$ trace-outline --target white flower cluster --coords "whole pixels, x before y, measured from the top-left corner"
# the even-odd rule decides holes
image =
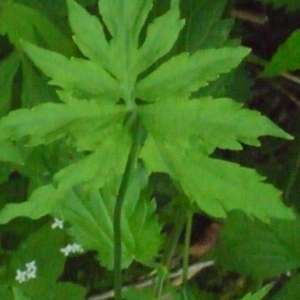
[[[17,274],[15,278],[19,283],[22,283],[28,281],[28,280],[36,278],[36,274],[37,268],[34,260],[31,262],[25,264],[26,268],[26,270],[25,271],[17,270]]]
[[[60,249],[61,252],[66,256],[67,256],[71,253],[83,253],[84,251],[81,245],[80,245],[76,243],[72,243],[74,244],[69,244],[65,247]]]
[[[54,222],[51,226],[52,229],[59,228],[59,229],[63,229],[63,227],[64,221],[57,218],[54,218]]]

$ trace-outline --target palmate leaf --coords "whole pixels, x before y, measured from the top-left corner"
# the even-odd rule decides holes
[[[110,99],[115,102],[120,98],[119,86],[113,77],[103,69],[99,63],[93,62],[83,59],[73,57],[69,60],[64,56],[58,53],[43,49],[27,42],[23,42],[23,47],[27,54],[40,69],[48,76],[52,78],[49,84],[57,85],[65,89],[73,91],[78,98],[98,97],[106,99]]]
[[[87,250],[97,250],[100,264],[110,269],[113,269],[113,214],[115,203],[115,187],[111,190],[107,187],[99,193],[98,189],[91,188],[86,191],[82,191],[77,193],[71,193],[62,201],[57,209],[57,213],[61,214],[62,218],[71,224],[70,232],[81,245]],[[123,268],[128,267],[134,259],[143,262],[148,262],[154,258],[160,248],[161,242],[161,237],[160,235],[161,227],[155,215],[155,203],[144,197],[140,197],[140,191],[144,184],[144,176],[137,172],[130,182],[123,211],[122,220],[122,264]],[[117,181],[115,185],[120,181]]]
[[[282,44],[279,47],[264,70],[261,76],[275,76],[279,74],[284,71],[293,71],[300,68],[300,50],[299,46],[300,42],[300,29],[294,31],[290,37]]]
[[[209,49],[199,50],[191,55],[187,52],[175,56],[163,64],[156,70],[148,76],[137,83],[135,94],[138,98],[149,101],[158,101],[183,97],[184,98],[189,97],[191,93],[196,91],[201,87],[206,85],[210,81],[217,79],[220,74],[229,72],[233,68],[237,66],[245,56],[249,53],[249,49],[242,47],[237,47],[233,48],[227,47],[219,49]]]
[[[258,137],[268,135],[284,138],[292,138],[286,133],[265,117],[261,116],[257,111],[251,111],[242,107],[242,105],[230,99],[223,98],[219,99],[203,98],[183,101],[164,101],[139,107],[139,114],[144,125],[151,134],[156,138],[162,140],[174,141],[175,136],[177,142],[188,143],[192,137],[199,138],[207,144],[224,149],[237,150],[243,149],[241,143],[256,146],[260,145]]]
[[[233,270],[241,274],[250,275],[259,280],[267,278],[271,278],[280,274],[299,267],[300,263],[299,248],[300,225],[299,220],[284,220],[272,219],[269,224],[262,223],[260,220],[248,218],[243,212],[235,212],[230,214],[226,221],[225,225],[221,232],[221,237],[216,249],[217,260],[228,270]]]
[[[180,18],[178,5],[173,7],[170,11],[156,19],[148,28],[146,38],[140,50],[138,41],[140,32],[144,24],[146,18],[152,6],[152,0],[139,0],[131,1],[125,5],[122,1],[99,1],[99,11],[112,36],[112,40],[108,42],[105,36],[102,25],[96,17],[89,14],[81,7],[72,0],[68,0],[69,21],[74,34],[74,40],[84,55],[93,61],[97,62],[105,69],[112,74],[122,82],[125,72],[131,75],[133,84],[137,75],[153,64],[158,59],[169,51],[175,42],[184,23]],[[159,37],[163,35],[163,40]],[[77,20],[81,20],[80,24]]]
[[[47,144],[63,137],[68,137],[72,138],[75,145],[80,150],[93,150],[99,146],[104,133],[112,126],[118,126],[118,123],[122,123],[126,112],[125,107],[107,103],[100,106],[95,103],[87,101],[80,101],[74,100],[66,104],[61,104],[49,103],[41,104],[31,109],[21,109],[11,112],[8,116],[1,119],[0,124],[0,139],[17,140],[23,138],[27,138],[28,145],[34,146],[42,144]]]
[[[254,171],[254,170],[239,166],[238,164],[208,157],[195,150],[188,150],[174,145],[149,138],[142,150],[141,156],[149,172],[167,172],[178,182],[185,193],[191,200],[196,202],[199,208],[206,213],[214,217],[221,218],[226,217],[226,213],[232,210],[239,209],[264,221],[268,221],[270,217],[285,218],[291,219],[295,217],[293,212],[282,204],[280,200],[280,192],[271,185],[263,182],[264,178]]]

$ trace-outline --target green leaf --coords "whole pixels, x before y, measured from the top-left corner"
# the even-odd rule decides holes
[[[269,77],[278,75],[282,72],[287,71],[293,71],[300,68],[300,50],[299,46],[300,40],[300,29],[294,31],[290,37],[282,44],[279,47],[264,70],[261,75]]]
[[[138,98],[149,101],[158,101],[183,97],[184,98],[189,97],[191,93],[196,91],[201,87],[206,85],[210,81],[217,79],[220,74],[229,72],[233,68],[237,66],[245,56],[249,53],[249,49],[242,47],[229,48],[228,46],[220,49],[211,49],[199,50],[191,55],[188,53],[183,53],[173,57],[168,61],[164,63],[155,71],[145,78],[138,82],[135,93]]]
[[[34,9],[16,2],[10,1],[2,1],[1,6],[0,33],[3,35],[7,35],[12,44],[19,45],[21,39],[33,42],[37,42],[41,35],[42,36],[47,45],[53,50],[63,52],[68,55],[72,54],[74,52],[74,48],[69,39],[55,26],[48,19],[45,15]]]
[[[70,232],[81,245],[87,250],[97,250],[100,264],[110,269],[113,269],[113,215],[115,200],[116,188],[112,188],[112,190],[107,187],[99,193],[97,189],[91,188],[91,189],[71,194],[66,197],[58,209],[58,213],[61,213],[63,218],[71,224]],[[122,264],[123,268],[128,267],[134,259],[143,262],[148,262],[154,258],[160,248],[161,242],[161,237],[160,235],[161,227],[155,215],[155,203],[144,197],[140,197],[140,190],[144,184],[144,180],[140,173],[136,173],[135,177],[131,179],[126,197],[123,211],[122,222]]]
[[[91,15],[83,8],[73,0],[67,0],[68,10],[68,16],[70,25],[74,35],[73,39],[83,54],[88,58],[95,61],[99,62],[104,69],[109,70],[112,68],[113,61],[110,55],[110,49],[104,33],[102,24],[97,17]]]
[[[130,140],[126,132],[115,127],[113,127],[114,130],[110,132],[105,136],[100,136],[102,139],[102,143],[98,151],[90,154],[73,164],[59,171],[54,177],[55,180],[58,184],[58,188],[62,190],[66,190],[80,183],[93,182],[98,188],[103,186],[106,182],[116,175],[121,175],[124,171],[126,162],[130,146]]]
[[[153,23],[148,26],[146,38],[144,43],[140,48],[138,53],[139,57],[137,61],[137,67],[140,73],[149,67],[160,58],[164,55],[170,51],[175,42],[178,37],[179,33],[183,27],[184,21],[179,19],[180,17],[180,13],[178,7],[174,7],[163,15],[155,19]],[[160,38],[163,36],[165,38]],[[168,24],[168,26],[165,25]]]
[[[0,291],[2,300],[15,300],[15,299],[12,293],[11,287],[5,285],[1,285],[0,287]]]
[[[285,299],[293,300],[297,300],[299,297],[299,290],[300,278],[300,274],[297,274],[295,275],[287,281],[284,284],[284,285],[273,297],[274,300],[287,300]]]
[[[105,99],[109,99],[115,102],[119,99],[120,94],[118,85],[114,78],[102,68],[100,64],[96,62],[92,62],[87,60],[73,57],[69,60],[64,55],[41,48],[27,42],[22,43],[24,49],[27,54],[40,69],[48,76],[52,78],[52,79],[49,83],[53,85],[57,85],[67,90],[70,90],[78,97],[84,98],[97,97]]]
[[[22,64],[22,96],[21,94],[22,106],[24,108],[31,108],[36,105],[43,103],[50,102],[58,102],[59,100],[54,87],[47,84],[48,78],[38,73],[37,71],[29,61],[29,59],[23,59]]]
[[[152,287],[142,288],[134,288],[132,287],[124,291],[124,298],[127,300],[138,300],[142,299],[145,300],[154,300],[154,292]]]
[[[299,267],[300,263],[300,258],[299,254],[300,248],[298,243],[300,232],[300,224],[299,220],[286,220],[272,219],[269,224],[265,224],[256,219],[249,219],[241,211],[230,214],[221,233],[220,241],[217,246],[217,260],[227,269],[232,270],[245,275],[250,275],[260,280],[267,278],[271,278],[289,270]]]
[[[0,160],[2,161],[11,162],[17,164],[23,164],[24,162],[24,158],[23,160],[22,154],[19,148],[13,143],[9,141],[3,140],[5,141],[1,141],[0,146]]]
[[[246,103],[247,101],[251,99],[252,95],[251,87],[253,86],[254,82],[249,71],[247,70],[245,66],[241,65],[239,67],[226,74],[222,74],[217,80],[211,82],[206,86],[201,88],[195,93],[195,97],[202,97],[209,96],[215,98],[227,97],[233,99],[238,102],[242,103]]]
[[[38,105],[31,109],[20,109],[12,112],[6,117],[0,119],[0,138],[3,139],[17,140],[23,138],[27,138],[27,144],[33,146],[49,143],[66,136],[70,136],[79,150],[93,150],[101,144],[100,138],[104,137],[99,133],[109,130],[109,125],[113,124],[114,128],[121,122],[122,122],[126,112],[124,106],[111,104],[102,104],[101,106],[96,103],[85,101],[79,101],[74,99],[66,104],[47,103]],[[99,138],[95,138],[95,134],[99,134]],[[94,137],[92,140],[91,135]]]
[[[86,292],[84,287],[80,285],[69,282],[63,282],[65,283],[60,282],[55,285],[56,291],[56,293],[55,298],[51,298],[53,299],[60,300],[64,300],[68,299],[73,300],[81,300],[85,298]]]
[[[13,80],[16,74],[19,67],[19,60],[17,54],[14,52],[0,62],[0,89],[1,93],[0,108],[0,117],[7,114],[10,109],[11,105],[11,101],[13,86]]]
[[[142,151],[141,155],[149,172],[167,172],[180,184],[184,192],[191,200],[196,202],[200,209],[213,217],[222,218],[226,217],[226,212],[237,209],[239,209],[264,221],[268,221],[270,217],[274,217],[291,219],[295,218],[294,212],[283,205],[280,198],[280,192],[271,185],[263,182],[264,178],[253,170],[238,165],[234,163],[208,157],[199,152],[192,149],[188,150],[169,144],[148,139]]]
[[[0,212],[0,224],[4,224],[8,222],[17,217],[27,217],[33,219],[37,219],[51,213],[54,208],[55,207],[60,196],[59,195],[52,185],[46,185],[40,187],[33,192],[28,201],[19,203],[12,203],[6,204],[4,208]]]
[[[230,99],[223,98],[219,99],[204,98],[182,101],[165,101],[142,106],[138,109],[143,123],[155,139],[166,140],[173,143],[176,135],[176,143],[180,143],[186,145],[190,142],[191,138],[195,137],[207,144],[224,149],[238,150],[242,149],[241,143],[259,147],[260,143],[257,137],[269,135],[290,139],[292,137],[286,133],[265,117],[261,116],[259,112],[242,108],[242,105]]]
[[[12,288],[12,289],[14,300],[31,300],[31,298],[30,298],[26,296],[25,296],[20,287],[16,286],[15,286],[13,287]]]
[[[152,6],[152,0],[133,0],[125,4],[123,0],[117,0],[113,2],[109,0],[102,0],[98,2],[99,4],[99,11],[110,33],[117,43],[122,42],[123,46],[132,44],[135,48],[137,46],[138,36],[140,32],[148,14]],[[130,39],[126,42],[125,39]]]
[[[259,300],[263,299],[265,295],[269,292],[272,287],[272,284],[265,285],[262,289],[255,293],[254,294],[250,293],[249,293],[242,298],[241,300]],[[287,299],[291,299],[291,300],[293,299],[289,298]]]
[[[60,248],[64,247],[65,235],[61,230],[51,228],[51,224],[48,223],[32,234],[23,242],[21,246],[13,255],[11,265],[10,267],[13,273],[14,278],[18,269],[22,271],[26,270],[25,264],[34,261],[36,266],[36,277],[22,283],[18,283],[22,288],[22,292],[32,300],[46,299],[44,300],[58,299],[53,297],[55,293],[55,287],[56,283],[64,269],[65,259],[64,255],[60,252]]]
[[[179,41],[179,44],[184,45],[184,50],[186,51],[193,52],[199,49],[210,48],[218,48],[224,45],[234,24],[233,19],[221,19],[227,4],[227,0],[212,1],[208,0],[199,0],[197,1],[190,0],[182,2],[181,13],[187,21],[186,25],[182,33],[182,37]]]
[[[152,0],[133,0],[129,2],[125,2],[121,0],[117,0],[113,2],[109,0],[103,0],[98,2],[99,4],[99,11],[108,30],[112,37],[110,44],[110,54],[114,62],[114,70],[112,71],[113,75],[117,78],[121,85],[125,102],[130,105],[128,97],[132,92],[138,73],[137,53],[139,45],[139,34],[143,26],[149,12],[152,6]]]

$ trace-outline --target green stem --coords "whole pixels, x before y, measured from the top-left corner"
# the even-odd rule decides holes
[[[187,285],[188,279],[188,274],[189,258],[189,254],[190,244],[192,229],[193,214],[190,210],[188,213],[186,225],[185,236],[184,245],[183,264],[183,280],[182,282],[184,286]]]
[[[122,300],[122,247],[121,224],[121,218],[122,208],[124,200],[131,176],[135,166],[140,148],[144,140],[145,132],[137,117],[134,126],[134,137],[133,141],[128,157],[121,183],[119,189],[114,210],[114,269],[114,291],[116,300]]]
[[[170,263],[172,257],[174,253],[178,243],[179,238],[183,228],[185,220],[184,218],[181,218],[176,222],[168,241],[166,247],[162,260],[162,264],[164,267],[168,267]],[[155,298],[158,299],[161,297],[163,289],[164,282],[166,278],[166,274],[162,272],[158,275],[154,288]]]

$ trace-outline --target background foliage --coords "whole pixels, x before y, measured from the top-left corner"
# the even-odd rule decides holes
[[[0,182],[0,291],[2,299],[83,299],[109,290],[113,287],[114,245],[113,219],[115,203],[131,144],[136,128],[131,123],[130,108],[135,110],[147,132],[139,157],[129,181],[122,211],[122,267],[124,271],[124,284],[133,284],[151,277],[153,270],[159,280],[179,267],[189,253],[194,261],[214,260],[214,265],[205,269],[187,283],[176,288],[166,279],[163,293],[174,299],[261,299],[267,294],[266,299],[298,299],[299,271],[300,262],[298,240],[300,233],[299,218],[299,127],[298,123],[299,91],[299,22],[295,21],[300,7],[300,1],[234,1],[182,0],[178,9],[176,1],[155,1],[150,12],[151,1],[131,1],[125,11],[131,16],[123,19],[117,10],[120,6],[101,0],[98,15],[97,1],[79,1],[15,0],[0,2],[0,117]],[[124,293],[125,299],[154,299],[151,287],[141,290],[131,288]],[[33,260],[38,267],[36,275],[22,283],[15,278]],[[193,214],[192,241],[184,244],[183,225],[187,231]],[[165,249],[174,250],[167,265],[164,260]],[[269,116],[270,120],[247,108],[254,108]],[[178,244],[175,250],[170,246],[177,233]],[[286,18],[285,26],[279,26],[278,17]],[[64,219],[63,230],[54,222]],[[66,257],[61,249],[75,253]],[[130,39],[121,32],[130,32]],[[206,254],[205,246],[212,249]]]

